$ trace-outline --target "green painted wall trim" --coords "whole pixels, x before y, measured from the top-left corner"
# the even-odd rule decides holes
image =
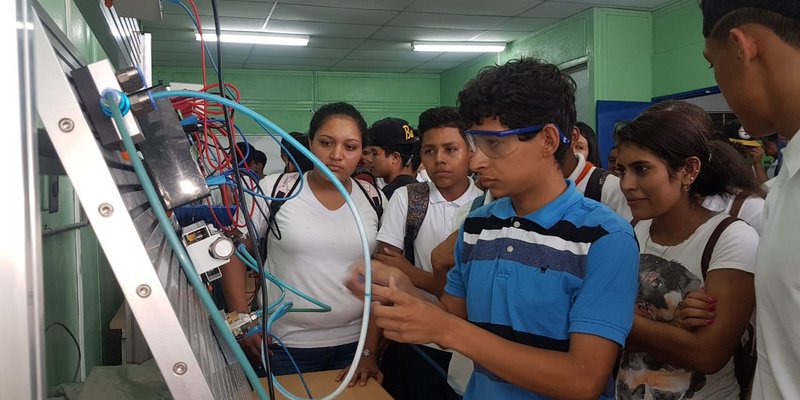
[[[600,8],[594,8],[594,39],[590,68],[594,90],[593,95],[594,100],[649,101],[652,97],[652,32],[651,13],[645,12]]]
[[[542,30],[521,38],[509,44],[504,52],[494,55],[488,55],[480,57],[468,64],[456,67],[441,73],[441,93],[442,105],[455,105],[458,93],[468,81],[475,77],[480,69],[485,66],[495,64],[500,64],[512,59],[524,57],[535,57],[563,67],[572,66],[576,60],[585,61],[590,52],[592,38],[593,10],[587,10]]]
[[[678,0],[653,11],[653,96],[656,97],[693,90],[716,85],[712,70],[708,69],[708,64],[702,56],[704,41],[702,34],[702,16],[696,0]]]

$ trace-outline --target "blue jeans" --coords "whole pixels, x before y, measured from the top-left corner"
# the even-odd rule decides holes
[[[330,347],[312,348],[287,348],[297,365],[300,371],[304,373],[311,372],[331,370],[338,370],[350,366],[354,358],[357,342]],[[269,347],[273,354],[269,360],[271,370],[273,374],[277,376],[281,375],[296,374],[298,371],[291,362],[286,352],[283,348],[274,344]]]

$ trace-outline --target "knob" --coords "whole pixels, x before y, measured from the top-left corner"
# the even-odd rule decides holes
[[[233,254],[235,248],[233,242],[229,237],[221,236],[209,245],[209,252],[212,257],[216,259],[222,260],[226,260],[230,258]]]

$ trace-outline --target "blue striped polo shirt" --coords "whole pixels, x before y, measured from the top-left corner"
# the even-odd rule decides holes
[[[556,199],[537,211],[523,217],[517,217],[509,197],[500,199],[471,212],[461,229],[455,250],[456,265],[449,273],[445,290],[450,295],[466,299],[468,321],[508,340],[542,349],[565,352],[569,350],[569,334],[576,333],[596,335],[623,345],[632,325],[634,304],[638,288],[638,247],[630,224],[607,207],[576,192],[573,182],[568,181],[568,188]],[[542,399],[546,398],[505,381],[477,363],[465,394],[465,399]],[[614,387],[611,378],[601,398],[614,398]]]

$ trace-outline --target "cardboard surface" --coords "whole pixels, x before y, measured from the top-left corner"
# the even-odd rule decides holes
[[[334,380],[340,371],[336,371],[327,371],[307,373],[303,374],[306,381],[314,398],[320,398],[332,393],[341,383]],[[370,379],[366,386],[362,387],[357,385],[347,389],[336,399],[343,400],[393,400],[374,379]],[[277,378],[285,389],[297,396],[306,398],[307,395],[298,375],[286,375]],[[285,400],[286,398],[275,388],[276,400]],[[267,382],[266,378],[261,378],[261,382],[266,387]],[[257,399],[255,393],[253,399]]]

